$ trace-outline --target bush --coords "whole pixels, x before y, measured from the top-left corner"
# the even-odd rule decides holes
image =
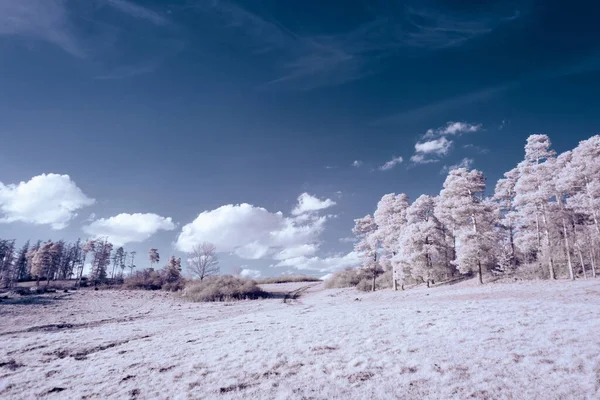
[[[125,289],[152,290],[161,290],[176,291],[184,288],[185,282],[181,277],[173,277],[168,274],[166,270],[159,270],[159,271],[149,268],[144,270],[135,272],[134,274],[125,280],[124,285]]]
[[[314,282],[321,281],[320,278],[304,275],[283,275],[276,277],[269,277],[255,280],[259,284],[275,284],[280,283],[301,282]]]
[[[360,283],[364,276],[364,272],[358,269],[347,268],[347,269],[333,273],[331,277],[325,281],[325,288],[338,288],[355,287]]]
[[[258,287],[256,282],[252,279],[235,277],[230,275],[207,277],[200,281],[199,280],[191,281],[186,285],[183,296],[191,301],[200,302],[239,300],[265,298],[269,295]]]

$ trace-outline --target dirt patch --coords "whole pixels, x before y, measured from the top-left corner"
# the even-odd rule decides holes
[[[222,394],[237,391],[241,391],[250,387],[250,385],[245,383],[239,383],[241,384],[232,385],[225,387],[221,387],[218,392]]]
[[[0,368],[6,368],[12,371],[14,371],[24,366],[24,365],[19,363],[13,359],[9,359],[11,360],[4,362],[0,362]]]
[[[129,342],[129,340],[125,340],[121,341],[112,342],[102,345],[97,346],[73,353],[68,349],[59,349],[52,352],[43,354],[50,356],[55,356],[60,359],[62,359],[70,356],[77,360],[86,360],[88,355],[99,352],[125,344]]]
[[[348,380],[350,383],[354,383],[363,382],[368,380],[372,378],[375,374],[371,372],[367,371],[363,371],[358,373],[352,374],[348,376]]]

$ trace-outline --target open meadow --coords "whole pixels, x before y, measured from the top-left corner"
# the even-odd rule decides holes
[[[52,398],[57,399],[153,398],[170,399],[361,399],[365,398],[504,399],[600,399],[600,284],[599,280],[568,282],[535,281],[479,286],[473,281],[431,288],[420,287],[402,292],[384,291],[363,294],[353,289],[323,289],[322,283],[313,282],[264,285],[263,289],[280,294],[267,300],[211,303],[192,303],[166,292],[102,290],[85,290],[3,299],[0,305],[0,396],[4,399]]]

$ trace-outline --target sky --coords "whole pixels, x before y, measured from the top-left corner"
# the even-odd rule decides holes
[[[406,192],[413,200],[421,194],[438,194],[448,170],[459,165],[484,171],[490,194],[497,179],[520,162],[528,134],[547,133],[559,153],[600,131],[600,6],[588,1],[399,1],[153,0],[0,0],[0,238],[46,240],[104,237],[137,253],[138,268],[149,267],[148,248],[157,247],[164,262],[171,255],[183,257],[196,244],[208,240],[218,247],[222,273],[242,268],[249,277],[297,273],[319,276],[359,262],[351,241],[353,220],[373,212],[382,194]]]

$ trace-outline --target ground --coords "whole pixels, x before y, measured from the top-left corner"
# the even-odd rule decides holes
[[[360,293],[352,289],[325,290],[319,282],[265,286],[281,294],[274,299],[207,304],[191,303],[165,292],[90,290],[23,298],[13,297],[0,301],[0,398],[96,399],[372,399],[464,399],[600,399],[600,279],[587,281],[530,282],[478,285],[472,282],[395,292]]]

